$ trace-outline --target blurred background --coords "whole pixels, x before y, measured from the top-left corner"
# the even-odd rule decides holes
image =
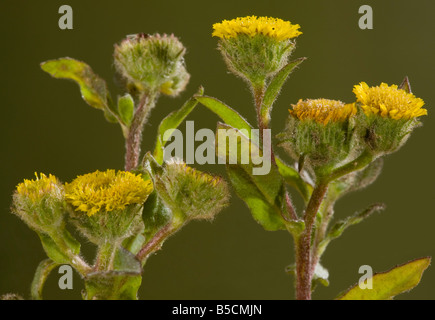
[[[69,181],[80,174],[110,168],[123,169],[124,143],[119,126],[106,122],[101,111],[89,107],[81,98],[76,84],[52,78],[39,68],[40,61],[68,56],[87,62],[97,74],[106,79],[114,97],[120,93],[114,82],[113,46],[129,33],[175,33],[187,47],[186,64],[192,78],[185,92],[177,98],[161,97],[146,127],[143,146],[144,152],[153,148],[158,124],[165,115],[178,108],[203,84],[208,95],[217,97],[239,111],[252,123],[256,120],[250,92],[241,80],[228,73],[216,47],[217,39],[211,37],[212,23],[247,15],[272,16],[300,24],[302,33],[292,58],[309,57],[291,76],[274,107],[272,129],[275,134],[283,129],[289,106],[300,98],[328,98],[354,102],[353,86],[363,80],[371,85],[400,83],[405,76],[409,76],[414,94],[425,101],[429,115],[422,118],[423,124],[400,151],[386,158],[383,172],[377,181],[365,190],[348,195],[336,205],[336,218],[340,219],[375,202],[386,202],[387,210],[350,229],[330,245],[322,261],[330,273],[330,287],[318,287],[313,299],[331,299],[359,280],[358,268],[367,264],[380,273],[412,259],[435,254],[435,151],[433,147],[435,135],[435,62],[435,18],[435,2],[395,0],[374,1],[322,0],[250,1],[110,1],[5,1],[0,1],[0,27],[1,39],[0,62],[1,140],[0,193],[0,294],[15,292],[27,297],[36,266],[45,256],[37,235],[9,211],[11,196],[15,186],[25,178],[32,179],[35,171],[54,174],[64,181]],[[192,222],[164,244],[163,249],[150,259],[146,265],[140,295],[140,299],[294,299],[294,282],[292,276],[286,275],[283,268],[294,262],[292,239],[286,232],[267,232],[253,220],[247,207],[234,194],[231,206],[222,211],[213,223]],[[60,290],[57,285],[59,276],[56,269],[49,279],[43,295],[48,299],[79,299],[83,283],[75,273],[73,290]],[[435,299],[435,268],[430,266],[416,289],[396,299]],[[188,120],[195,120],[195,129],[206,128],[215,129],[218,118],[199,104]],[[360,5],[371,5],[374,13],[374,30],[361,30],[358,26]],[[58,8],[66,3],[73,8],[73,30],[60,30]],[[198,169],[226,175],[223,165],[197,166]],[[85,255],[92,258],[94,248],[85,243]],[[301,211],[301,200],[294,194],[296,204]]]

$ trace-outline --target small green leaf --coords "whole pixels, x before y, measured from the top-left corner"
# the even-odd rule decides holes
[[[134,254],[125,249],[121,247],[117,250],[114,262],[114,270],[119,271],[131,273],[136,273],[141,274],[142,271],[141,264],[137,259]]]
[[[286,183],[293,187],[300,193],[306,203],[308,201],[312,192],[313,188],[310,184],[306,183],[301,177],[299,173],[292,167],[288,165],[276,156],[275,158],[276,164],[281,175],[284,179]]]
[[[419,284],[424,271],[428,268],[431,262],[431,257],[426,257],[417,259],[396,267],[386,272],[375,274],[372,278],[373,289],[361,289],[357,284],[355,285],[337,298],[339,300],[390,300],[402,293],[409,291]]]
[[[261,224],[267,230],[286,230],[285,220],[282,216],[283,201],[285,201],[285,189],[283,180],[275,166],[270,165],[270,173],[263,175],[255,175],[253,170],[255,166],[251,159],[247,164],[243,164],[239,159],[242,154],[261,154],[259,148],[246,136],[238,130],[226,124],[218,123],[217,129],[226,129],[229,136],[229,140],[237,141],[237,150],[241,151],[237,153],[238,159],[227,159],[231,157],[229,150],[229,141],[220,141],[218,133],[217,136],[217,152],[219,157],[226,159],[228,176],[238,196],[248,205],[255,220]],[[270,159],[263,159],[263,161],[270,161]],[[226,154],[221,153],[225,150]]]
[[[103,110],[107,119],[111,122],[116,122],[117,115],[112,104],[109,92],[105,81],[94,73],[90,66],[83,62],[67,57],[48,61],[41,63],[42,70],[48,73],[55,78],[70,79],[74,81],[79,85],[83,99],[92,107]]]
[[[74,254],[79,254],[81,245],[66,229],[61,229],[58,234],[49,235],[42,233],[38,232],[42,245],[48,257],[55,262],[59,264],[70,264],[70,259],[67,253],[67,250],[71,251]]]
[[[196,96],[195,98],[202,104],[210,110],[216,114],[227,124],[239,130],[245,129],[251,135],[252,126],[237,112],[233,109],[217,99],[212,97],[206,96]]]
[[[145,231],[144,231],[146,242],[150,240],[159,230],[169,223],[171,219],[172,215],[171,210],[166,206],[158,195],[155,189],[149,196],[144,205],[143,213],[142,215],[145,226]]]
[[[77,255],[80,254],[80,250],[81,246],[80,242],[78,242],[76,238],[72,236],[70,232],[68,230],[64,229],[59,233],[66,245],[72,253]]]
[[[163,150],[165,143],[163,140],[164,133],[168,130],[172,130],[176,129],[191,112],[196,106],[198,102],[197,97],[202,96],[204,91],[203,87],[200,87],[196,95],[188,100],[180,109],[175,111],[171,113],[166,117],[162,120],[159,126],[156,144],[154,151],[154,157],[159,164],[163,164]]]
[[[134,101],[130,94],[126,94],[118,99],[118,109],[119,115],[124,124],[128,127],[129,127],[133,118],[134,112]]]
[[[31,286],[31,298],[34,300],[42,300],[42,293],[45,282],[52,270],[60,264],[54,262],[50,259],[44,259],[38,266],[33,279]]]
[[[377,203],[370,206],[366,209],[337,223],[333,226],[329,232],[327,237],[331,240],[337,238],[342,235],[343,232],[349,227],[357,224],[361,222],[370,216],[375,212],[385,210],[385,204]]]
[[[61,250],[51,237],[43,233],[38,233],[39,236],[43,247],[48,257],[55,262],[59,264],[69,264],[70,260],[66,253]]]
[[[261,108],[261,115],[263,120],[266,125],[270,122],[270,115],[273,104],[277,97],[282,87],[290,74],[299,64],[303,62],[307,58],[300,58],[296,60],[289,63],[280,70],[274,77],[268,86],[266,90]]]

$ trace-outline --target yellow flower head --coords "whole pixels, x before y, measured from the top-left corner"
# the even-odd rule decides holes
[[[300,120],[313,120],[319,123],[326,125],[329,121],[337,122],[344,121],[356,114],[356,108],[354,104],[346,104],[340,101],[335,100],[323,99],[308,99],[306,100],[299,100],[297,104],[293,105],[293,109],[288,110],[292,116]]]
[[[279,41],[282,41],[296,37],[303,33],[298,30],[300,27],[298,24],[294,25],[287,21],[276,18],[264,17],[249,16],[247,17],[240,17],[229,21],[224,19],[221,23],[217,23],[213,25],[214,32],[213,30],[212,36],[216,36],[224,39],[233,38],[241,34],[245,34],[250,36],[254,36],[260,34],[274,38]]]
[[[30,180],[26,179],[21,183],[17,185],[17,193],[21,196],[26,198],[35,203],[39,202],[43,197],[49,194],[61,199],[63,190],[62,186],[58,179],[54,175],[49,174],[48,178],[45,174],[41,173],[39,178],[36,172],[35,174],[36,178],[35,180]]]
[[[379,115],[383,117],[388,117],[396,120],[403,119],[412,119],[423,115],[427,115],[427,110],[423,108],[424,102],[422,99],[416,97],[411,93],[406,92],[405,90],[399,89],[397,85],[388,86],[388,84],[382,82],[380,86],[373,87],[369,87],[365,82],[361,82],[359,85],[355,85],[353,91],[355,94],[358,102],[361,103],[361,107],[364,111],[366,115]]]
[[[136,175],[132,173],[123,171],[108,170],[104,172],[97,171],[93,173],[86,174],[78,177],[70,183],[65,185],[65,197],[67,201],[77,208],[76,210],[85,212],[89,217],[100,211],[110,212],[114,210],[122,210],[131,204],[142,204],[153,190],[152,184],[150,180],[144,181],[140,175]]]

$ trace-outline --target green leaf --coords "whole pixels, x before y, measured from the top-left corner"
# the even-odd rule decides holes
[[[242,164],[239,158],[231,160],[238,164],[228,164],[232,162],[226,157],[230,157],[229,150],[228,141],[220,141],[217,134],[217,152],[219,157],[227,159],[227,172],[231,182],[237,194],[248,206],[255,220],[263,226],[267,230],[286,230],[285,220],[282,216],[283,201],[285,201],[285,189],[283,180],[275,166],[271,166],[270,173],[263,175],[257,175],[253,174],[254,165],[251,160],[246,164]],[[238,130],[226,124],[218,123],[218,129],[226,129],[229,134],[229,139],[236,139],[237,143],[238,157],[242,154],[250,152],[249,148],[255,152],[255,149],[260,154],[259,148],[246,136]],[[226,150],[226,154],[222,154],[222,150]],[[269,161],[267,158],[262,160]],[[227,129],[233,129],[231,132]],[[226,144],[225,148],[222,146]]]
[[[386,272],[375,274],[372,278],[373,289],[362,289],[356,284],[346,292],[337,298],[339,300],[390,300],[402,293],[409,291],[419,284],[424,271],[428,268],[431,262],[431,257],[426,257],[417,259],[396,267]]]
[[[50,259],[44,259],[38,266],[35,273],[31,286],[31,298],[34,300],[42,300],[42,293],[45,282],[52,270],[60,264],[54,262]]]
[[[145,225],[145,231],[144,231],[146,242],[150,240],[158,231],[169,223],[171,219],[172,215],[171,210],[167,207],[165,205],[155,190],[149,195],[147,200],[144,205],[142,217]]]
[[[176,129],[191,112],[196,106],[198,102],[197,98],[203,95],[204,90],[203,87],[200,87],[196,95],[188,100],[180,109],[173,112],[163,119],[159,126],[156,144],[154,151],[154,157],[159,164],[163,164],[163,149],[166,143],[163,141],[163,137],[164,133],[168,130],[172,130]]]
[[[299,173],[292,167],[288,165],[276,156],[275,157],[276,164],[281,175],[284,179],[286,183],[293,187],[300,193],[303,198],[305,202],[308,202],[312,192],[313,188],[310,184],[306,183],[301,177]]]
[[[337,238],[342,235],[343,232],[349,227],[357,224],[361,222],[373,214],[374,212],[381,211],[385,209],[385,204],[377,203],[370,206],[365,210],[347,218],[335,224],[331,229],[328,234],[327,239],[331,240]]]
[[[126,94],[118,99],[118,110],[120,118],[124,124],[128,127],[130,127],[133,118],[134,112],[134,101],[130,94]]]
[[[285,66],[277,73],[269,84],[266,90],[261,108],[261,115],[263,120],[266,125],[270,123],[270,115],[273,104],[277,97],[282,87],[290,74],[299,64],[303,62],[307,58],[300,58],[296,60],[289,63]]]
[[[114,270],[119,271],[130,273],[134,273],[141,274],[142,271],[141,264],[134,254],[125,249],[121,247],[117,250],[114,262]]]
[[[385,205],[381,203],[375,203],[370,206],[364,210],[346,218],[346,219],[340,221],[335,224],[330,228],[328,233],[326,237],[319,243],[317,250],[318,254],[322,255],[331,241],[340,237],[346,229],[363,221],[377,211],[381,211],[385,209]]]
[[[68,57],[66,58],[62,58],[41,63],[41,68],[55,78],[66,79],[70,79],[74,81],[79,85],[82,97],[89,105],[95,108],[103,110],[107,119],[111,122],[117,122],[117,115],[112,104],[109,92],[105,81],[94,73],[90,66],[83,62]]]
[[[43,247],[48,257],[55,262],[59,264],[69,264],[70,260],[68,256],[65,252],[61,250],[51,237],[43,233],[38,233],[39,236]]]
[[[73,254],[77,255],[80,253],[80,249],[81,245],[66,229],[61,229],[58,234],[49,235],[42,233],[38,232],[42,245],[48,257],[55,262],[59,264],[70,264],[70,259],[68,255],[67,250],[71,251]]]
[[[220,117],[225,123],[239,130],[245,130],[251,134],[252,126],[237,112],[233,109],[217,99],[212,97],[206,96],[194,96],[198,101]]]
[[[252,126],[238,113],[233,109],[220,101],[214,98],[206,96],[196,97],[197,100],[216,114],[228,125],[239,130],[245,130],[251,134]],[[308,200],[312,190],[311,186],[303,181],[297,171],[284,163],[281,159],[276,158],[276,163],[280,173],[283,176],[287,183],[296,188],[301,194],[305,200]],[[273,91],[271,88],[269,95],[272,95]],[[273,87],[278,86],[275,83]],[[285,69],[290,73],[289,69]],[[289,68],[288,66],[284,68]]]

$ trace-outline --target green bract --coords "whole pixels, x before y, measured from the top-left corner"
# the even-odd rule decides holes
[[[369,115],[362,118],[360,126],[362,126],[361,137],[367,147],[374,155],[379,156],[392,153],[396,151],[405,144],[414,128],[422,124],[417,118],[396,120],[394,119],[373,115]]]
[[[295,46],[294,41],[290,40],[280,41],[274,38],[260,34],[253,36],[241,34],[236,37],[227,39],[219,39],[219,48],[230,71],[239,76],[254,84],[261,84],[275,74],[288,63],[288,59],[292,52]]]
[[[285,130],[277,136],[280,146],[284,147],[287,152],[300,166],[299,170],[306,169],[313,173],[319,171],[329,170],[340,165],[347,159],[352,158],[357,150],[358,143],[355,139],[354,133],[355,123],[353,119],[346,120],[342,122],[330,122],[325,125],[312,120],[300,120],[296,119],[292,116],[288,116]]]
[[[169,161],[165,162],[163,166],[159,168],[156,162],[150,164],[151,175],[153,176],[154,186],[163,201],[173,212],[175,219],[173,223],[177,224],[186,220],[195,219],[212,219],[220,211],[228,205],[228,188],[224,180],[217,176],[213,176],[196,170],[188,166],[181,160],[173,158]]]

